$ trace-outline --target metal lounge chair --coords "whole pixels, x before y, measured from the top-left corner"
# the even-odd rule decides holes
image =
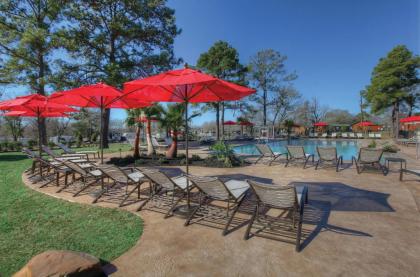
[[[369,138],[374,139],[375,138],[375,134],[373,133],[369,133],[368,136]]]
[[[261,154],[257,159],[255,162],[256,165],[260,160],[264,158],[268,158],[270,159],[269,164],[270,165],[278,158],[284,155],[285,155],[287,159],[287,153],[273,152],[271,148],[266,144],[256,144],[257,149]]]
[[[73,194],[73,197],[75,197],[89,187],[99,182],[100,181],[101,182],[101,186],[104,187],[103,181],[104,175],[101,170],[91,166],[87,168],[88,167],[81,166],[81,165],[70,160],[62,160],[61,162],[67,167],[71,169],[73,174],[78,174],[80,178],[74,179],[73,177],[73,181],[72,183],[74,183],[74,181],[81,180],[83,184],[82,188],[80,190]],[[62,191],[68,187],[71,183],[69,183],[63,187],[59,190],[56,192],[58,193]]]
[[[407,169],[401,168],[400,173],[400,181],[403,181],[403,175],[404,173],[408,174],[412,174],[417,176],[420,177],[420,170],[414,169]]]
[[[66,160],[70,160],[79,163],[83,163],[90,162],[86,159],[86,155],[76,154],[68,154],[58,155],[47,146],[43,145],[41,147],[43,152],[47,153],[50,157],[56,160],[61,161]]]
[[[358,133],[356,134],[358,139],[363,139],[364,137],[362,133]]]
[[[92,202],[92,203],[96,203],[108,190],[116,185],[120,184],[125,186],[125,195],[124,199],[120,202],[119,207],[123,206],[124,203],[134,191],[138,190],[138,199],[140,199],[140,192],[141,184],[148,181],[142,173],[134,168],[121,168],[116,166],[110,165],[100,166],[96,167],[103,173],[105,177],[107,177],[112,180],[112,184],[108,186],[102,187],[102,190]],[[133,189],[128,192],[129,185],[134,185]]]
[[[166,218],[172,215],[179,202],[186,197],[187,193],[187,189],[191,190],[193,187],[191,184],[187,185],[188,179],[183,175],[175,177],[169,177],[164,173],[158,170],[141,169],[141,173],[145,175],[153,186],[152,192],[148,199],[140,205],[137,211],[139,211],[150,201],[156,198],[161,194],[170,192],[172,193],[171,206],[165,215],[165,219]],[[177,201],[175,201],[175,196],[178,195]]]
[[[224,227],[222,234],[225,235],[228,233],[228,228],[245,197],[246,193],[249,189],[249,185],[246,181],[230,180],[226,182],[214,177],[207,177],[191,176],[191,174],[188,178],[198,189],[200,193],[199,204],[193,211],[186,221],[184,226],[188,226],[193,218],[199,211],[203,212],[203,219],[208,213],[211,217],[220,216],[220,213],[214,214],[211,213],[210,204],[214,201],[227,202],[226,213],[226,217],[227,221]]]
[[[350,134],[349,132],[349,138],[356,138],[356,137],[355,133],[351,132]]]
[[[376,133],[375,136],[375,138],[380,139],[382,138],[381,133]]]
[[[343,132],[341,136],[343,137],[341,138],[348,138],[348,133],[344,132]]]
[[[65,145],[61,143],[56,143],[56,145],[60,148],[67,154],[78,155],[76,154],[85,155],[87,159],[90,153],[91,154],[92,154],[95,160],[97,156],[99,159],[99,151],[97,150],[89,150],[79,151],[75,151],[71,149]]]
[[[328,134],[327,133],[323,133],[322,136],[322,138],[327,138],[328,136]]]
[[[298,253],[300,251],[302,227],[304,210],[304,205],[308,200],[308,191],[306,186],[301,186],[297,187],[286,185],[269,184],[270,185],[248,180],[248,182],[257,199],[256,205],[244,236],[245,240],[249,239],[251,234],[257,236],[273,239],[273,237],[259,232],[251,233],[251,231],[255,221],[265,228],[275,231],[276,228],[283,230],[286,228],[290,231],[294,231],[296,235],[295,240],[295,249]],[[274,217],[266,215],[267,209],[274,209],[288,211],[287,216],[285,217]],[[282,222],[277,225],[275,223],[277,222]]]
[[[337,133],[332,133],[331,136],[331,138],[337,138]]]
[[[152,143],[153,147],[158,148],[160,148],[165,149],[169,147],[169,145],[167,144],[160,144],[155,137],[152,137]]]
[[[317,147],[318,157],[319,157],[315,167],[315,170],[317,170],[319,166],[320,165],[326,163],[332,163],[332,165],[336,167],[336,171],[338,172],[339,166],[343,164],[343,157],[337,155],[337,149],[334,147]]]
[[[33,151],[27,148],[22,148],[22,152],[28,156],[28,158],[32,159],[32,165],[30,170],[32,175],[34,176],[37,166],[40,172],[38,173],[42,174],[41,170],[42,171],[46,164],[40,161],[40,158],[39,153]],[[46,160],[48,161],[55,165],[59,165],[62,164],[58,162],[53,160]]]
[[[306,165],[309,159],[312,158],[312,163],[314,163],[314,156],[315,155],[306,153],[303,146],[286,146],[286,148],[288,152],[287,161],[285,165],[286,168],[290,162],[302,161],[304,164],[303,163],[303,168],[306,168]]]
[[[357,158],[353,156],[352,159],[352,164],[355,163],[358,175],[359,174],[360,174],[365,166],[368,165],[374,166],[378,166],[378,170],[379,168],[385,176],[386,174],[386,169],[380,162],[381,159],[383,154],[383,150],[381,149],[365,148],[360,148],[359,153]]]

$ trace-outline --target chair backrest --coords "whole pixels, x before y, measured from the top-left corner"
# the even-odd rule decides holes
[[[348,134],[344,132],[342,133],[342,137],[348,137]]]
[[[195,184],[199,189],[201,191],[212,198],[218,199],[221,200],[225,200],[229,199],[230,195],[230,194],[228,190],[224,184],[220,179],[213,177],[191,176],[191,175],[187,177],[191,182]]]
[[[83,176],[87,176],[88,175],[88,171],[81,167],[77,164],[71,161],[67,160],[62,160],[64,161],[59,161],[67,167],[79,174]]]
[[[273,153],[270,147],[266,144],[256,144],[256,146],[259,152],[264,155],[272,155]]]
[[[303,146],[286,146],[288,153],[291,158],[305,158],[305,151]]]
[[[335,147],[317,147],[317,149],[318,155],[321,160],[325,160],[330,161],[337,159],[337,151]]]
[[[277,208],[285,209],[286,208],[294,208],[297,204],[297,197],[295,187],[286,185],[273,185],[265,184],[251,180],[246,180],[249,184],[254,192],[257,198],[257,200],[267,205]]]
[[[51,150],[48,146],[43,145],[41,146],[43,151],[52,157],[58,157],[58,155]]]
[[[69,154],[74,154],[75,152],[65,145],[59,142],[58,142],[55,144],[65,152]]]
[[[152,137],[152,141],[151,141],[153,146],[155,146],[155,147],[160,145],[156,138],[154,137]]]
[[[127,174],[120,168],[116,166],[111,165],[100,169],[104,174],[113,180],[120,183],[128,183],[128,179],[129,181]]]
[[[22,152],[24,152],[28,157],[33,158],[39,158],[39,154],[27,148],[22,148]]]
[[[166,189],[170,190],[174,190],[175,185],[173,181],[167,175],[162,172],[158,170],[156,170],[142,169],[141,172],[142,173],[148,178],[155,183],[161,186]]]
[[[382,149],[366,148],[361,148],[359,152],[359,155],[358,160],[364,162],[379,162],[383,154],[383,150]]]

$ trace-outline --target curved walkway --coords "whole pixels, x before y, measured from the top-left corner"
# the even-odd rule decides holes
[[[201,175],[216,175],[241,179],[256,177],[263,181],[283,183],[302,182],[309,185],[309,202],[305,214],[304,229],[308,235],[304,243],[304,249],[299,253],[295,253],[293,245],[267,239],[254,237],[247,241],[242,240],[246,227],[238,225],[238,229],[223,237],[220,229],[211,227],[206,224],[193,224],[184,228],[184,220],[177,217],[163,219],[163,214],[148,210],[139,213],[144,220],[144,232],[138,243],[130,250],[115,260],[106,269],[115,276],[281,276],[300,275],[323,276],[414,276],[420,272],[420,264],[418,260],[420,253],[420,222],[419,211],[413,193],[409,188],[420,185],[414,179],[404,182],[398,182],[398,174],[394,172],[386,176],[375,173],[356,174],[355,168],[349,168],[337,173],[331,169],[321,169],[316,172],[313,168],[287,167],[280,165],[267,166],[260,164],[241,168],[225,169],[190,167],[191,174]],[[56,187],[38,188],[25,180],[27,185],[44,193],[67,200],[88,203],[92,201],[91,191],[74,199],[69,192],[55,193]],[[110,194],[94,205],[117,207],[116,195]],[[138,206],[137,202],[122,208],[134,212]],[[184,168],[167,168],[168,172],[174,174]],[[245,223],[249,215],[245,214],[241,217]]]

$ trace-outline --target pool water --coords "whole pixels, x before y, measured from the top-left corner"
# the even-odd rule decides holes
[[[285,145],[297,145],[304,146],[305,151],[310,154],[314,154],[317,156],[316,146],[325,147],[337,147],[337,155],[342,155],[344,160],[351,160],[353,156],[357,156],[359,150],[359,146],[355,140],[323,140],[301,139],[297,140],[292,140],[288,143],[286,140],[278,141],[268,142],[268,144],[274,152],[278,152],[285,153],[286,151]],[[233,148],[234,152],[238,154],[253,155],[258,155],[260,154],[255,145],[256,144],[248,144],[246,145],[236,146]]]

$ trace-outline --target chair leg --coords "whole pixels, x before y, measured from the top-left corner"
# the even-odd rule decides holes
[[[180,197],[174,204],[173,202],[171,207],[165,215],[164,217],[165,219],[172,216],[173,215],[173,211],[175,210],[178,205],[179,202],[185,198],[186,194],[185,191],[182,196],[183,197]],[[175,192],[176,191],[173,191],[173,195]]]
[[[130,192],[126,193],[126,195],[122,201],[120,202],[119,207],[122,207],[124,203],[135,190],[138,190],[138,199],[140,199],[140,188],[142,183],[139,182]],[[127,186],[128,188],[128,185]]]
[[[189,225],[191,220],[192,220],[194,216],[201,207],[201,205],[198,205],[189,216],[184,224],[184,226],[188,226]],[[205,197],[204,198],[205,200]]]
[[[255,207],[251,218],[245,233],[244,235],[244,239],[246,240],[250,239],[249,238],[250,233],[253,223],[254,222],[257,215],[257,211],[258,207],[257,204]]]
[[[256,164],[263,158],[263,155],[262,154],[259,158],[258,156],[258,159],[253,163]]]
[[[285,166],[286,167],[287,167],[291,159],[290,160],[288,156]]]
[[[87,184],[86,183],[84,179],[83,182],[85,185],[81,188],[83,189],[81,189],[72,196],[75,197],[77,196],[86,189],[90,186],[96,183],[97,182],[96,178],[95,180]]]
[[[303,169],[305,169],[308,161],[310,157],[309,155],[305,160],[303,167]]]
[[[296,249],[295,247],[296,252],[300,252],[301,248],[300,250],[300,245],[302,229],[302,219],[303,215],[301,214],[300,213],[299,219],[297,231],[296,238]]]
[[[237,204],[231,215],[228,220],[223,231],[222,235],[225,236],[228,232],[228,228],[232,221],[242,202],[245,197],[245,195]]]
[[[143,207],[159,193],[160,189],[155,191],[151,188],[152,184],[150,186],[151,189],[149,198],[144,201],[137,209],[136,211],[138,211],[142,210]]]
[[[317,170],[320,163],[320,159],[319,159],[316,164],[315,169],[316,170]]]

